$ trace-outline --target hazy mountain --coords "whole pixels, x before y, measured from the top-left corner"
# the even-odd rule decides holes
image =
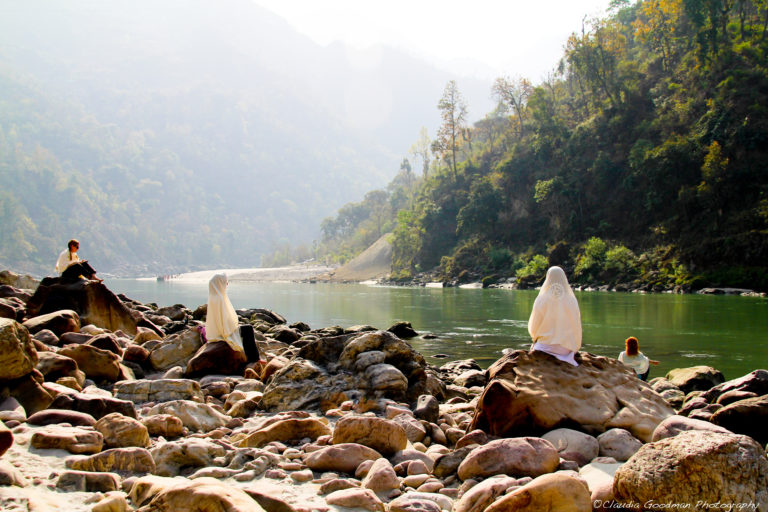
[[[399,51],[381,47],[362,52],[338,44],[322,47],[294,31],[283,19],[245,0],[81,1],[0,2],[0,208],[1,264],[30,271],[47,272],[68,238],[80,237],[91,261],[104,270],[148,265],[150,271],[190,266],[257,265],[261,254],[278,241],[312,242],[321,221],[344,204],[388,183],[423,125],[433,133],[440,120],[435,106],[447,81],[456,78],[475,118],[490,108],[489,83],[452,76]]]

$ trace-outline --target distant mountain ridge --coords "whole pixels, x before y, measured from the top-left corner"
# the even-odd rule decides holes
[[[102,2],[86,1],[5,3],[0,8],[0,213],[2,243],[0,263],[29,272],[45,274],[69,237],[83,238],[83,250],[99,269],[131,274],[224,265],[258,265],[260,255],[278,242],[312,243],[321,221],[345,203],[387,183],[423,125],[440,122],[435,106],[445,83],[454,77],[400,52],[382,47],[360,53],[337,43],[323,48],[292,29],[283,19],[246,0]],[[488,100],[490,83],[458,79],[471,106]]]

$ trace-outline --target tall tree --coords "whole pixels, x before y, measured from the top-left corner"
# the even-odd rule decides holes
[[[518,136],[522,136],[526,117],[527,105],[528,99],[533,91],[533,86],[529,80],[521,77],[515,78],[500,77],[496,79],[492,89],[493,98],[497,100],[501,111],[510,112],[516,117]]]
[[[419,138],[414,142],[409,151],[409,154],[413,155],[414,158],[419,158],[422,163],[422,174],[424,178],[427,178],[429,169],[431,149],[430,151],[431,140],[428,135],[427,127],[422,127],[419,134]]]
[[[438,108],[441,112],[442,124],[437,133],[437,138],[432,145],[432,150],[449,163],[455,181],[458,175],[456,162],[460,138],[464,136],[466,125],[467,109],[462,96],[454,80],[450,80],[446,86],[442,97],[438,104]]]

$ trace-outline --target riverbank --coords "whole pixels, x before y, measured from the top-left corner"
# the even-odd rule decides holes
[[[0,479],[10,484],[0,487],[0,505],[4,510],[141,511],[223,508],[233,511],[385,510],[476,511],[501,509],[522,495],[542,508],[557,508],[557,493],[566,493],[570,510],[599,510],[597,503],[646,502],[645,487],[652,488],[655,502],[720,502],[727,481],[729,503],[755,503],[757,511],[767,505],[768,461],[761,446],[765,433],[755,428],[762,403],[750,399],[767,394],[768,371],[761,370],[728,382],[718,370],[703,366],[672,371],[646,385],[616,360],[580,351],[576,368],[541,353],[513,350],[485,371],[470,359],[430,365],[408,340],[420,335],[405,323],[393,324],[387,331],[364,325],[311,327],[301,321],[288,324],[282,315],[263,309],[238,309],[240,322],[254,325],[263,362],[247,362],[226,342],[203,342],[198,331],[206,310],[179,305],[164,307],[123,298],[119,305],[103,284],[83,282],[65,289],[48,282],[47,299],[39,295],[21,301],[36,308],[49,299],[59,304],[70,299],[74,309],[40,317],[26,307],[18,316],[29,318],[21,329],[13,320],[0,319],[0,340],[16,339],[0,348],[14,360],[34,362],[43,382],[39,382],[24,364],[0,367],[0,382],[9,393],[0,406]],[[689,482],[687,464],[693,458],[701,463],[696,482]],[[497,392],[515,388],[515,400]],[[123,307],[131,312],[121,317],[113,313]],[[668,494],[661,482],[675,482]],[[138,327],[137,318],[153,322]],[[668,462],[658,463],[660,450]]]
[[[283,267],[261,268],[217,269],[182,273],[174,275],[164,280],[180,282],[207,282],[215,274],[225,272],[230,282],[287,282],[308,281],[314,279],[318,276],[332,272],[336,267],[321,265],[292,265]]]

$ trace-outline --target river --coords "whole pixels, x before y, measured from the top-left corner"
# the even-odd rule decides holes
[[[344,327],[365,324],[384,329],[401,320],[409,321],[420,334],[434,333],[438,339],[414,339],[410,342],[431,364],[440,365],[449,360],[473,358],[484,368],[500,357],[503,348],[526,349],[531,345],[526,323],[537,291],[484,289],[389,287],[357,284],[324,284],[261,282],[232,282],[227,292],[235,308],[267,308],[285,316],[289,322],[303,321],[315,329],[336,324]],[[755,369],[768,367],[768,299],[747,297],[589,292],[576,292],[581,311],[583,331],[583,351],[615,358],[623,348],[623,339],[636,335],[644,354],[662,363],[651,369],[651,378],[664,375],[673,368],[707,365],[720,369],[728,380],[739,377]],[[164,281],[131,279],[108,279],[106,283],[112,290],[145,303],[154,302],[161,306],[183,304],[192,309],[207,302],[207,282]]]

